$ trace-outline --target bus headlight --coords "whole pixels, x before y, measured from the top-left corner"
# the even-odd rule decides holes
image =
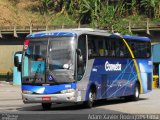
[[[75,89],[68,89],[66,90],[62,90],[61,93],[63,94],[68,93],[75,92]]]
[[[22,93],[25,94],[32,94],[32,92],[31,91],[23,90]]]

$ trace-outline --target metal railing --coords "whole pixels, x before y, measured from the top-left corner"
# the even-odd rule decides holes
[[[15,26],[17,25],[13,26],[0,26],[0,36],[4,35],[2,34],[14,33],[14,36],[17,36],[18,33],[29,33],[41,31],[51,30],[67,28],[88,28],[91,26],[87,25],[47,25],[41,26],[30,24],[30,26]],[[139,22],[139,21],[137,22],[129,21],[122,25],[124,28],[129,30],[130,32],[135,31],[146,31],[149,35],[151,30],[160,30],[160,24],[159,22],[155,23],[154,23],[150,21],[149,20],[149,19],[144,20],[146,21]],[[116,28],[114,28],[114,24],[112,27],[107,27],[107,25],[100,28],[102,29],[106,29],[113,32],[116,31]]]

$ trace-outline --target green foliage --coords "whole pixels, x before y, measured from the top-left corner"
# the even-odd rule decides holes
[[[52,21],[53,24],[75,24],[75,22],[83,24],[90,24],[90,26],[94,28],[97,27],[101,28],[110,29],[113,27],[115,30],[124,34],[133,34],[128,31],[128,26],[129,20],[133,22],[138,25],[139,24],[141,24],[141,21],[144,21],[145,15],[151,17],[156,9],[159,2],[159,0],[141,0],[140,4],[137,4],[137,0],[131,0],[130,2],[126,2],[123,0],[117,1],[116,5],[108,2],[109,1],[103,0],[70,0],[66,1],[62,0],[56,0],[58,1],[57,3],[61,4],[61,7],[59,7],[59,12],[63,13],[61,16],[57,18]],[[139,7],[141,8],[145,8],[145,11],[143,15],[139,15],[140,11]],[[48,2],[51,0],[44,0]],[[65,16],[64,13],[67,14]],[[157,15],[158,17],[158,12]]]
[[[115,13],[115,17],[118,16],[118,18],[125,16],[124,15],[125,7],[124,9],[125,3],[124,5],[123,0],[119,0],[118,3],[115,8],[116,9]]]
[[[152,24],[157,25],[155,26],[159,26],[160,24],[160,18],[153,18],[152,20]]]
[[[155,7],[155,4],[157,0],[142,0],[141,2],[141,6],[143,6],[148,9],[152,7],[152,8]]]
[[[141,0],[141,6],[145,8],[145,14],[149,16],[150,18],[153,17],[160,17],[160,0]]]
[[[102,5],[99,15],[99,20],[97,22],[98,26],[101,27],[105,27],[110,29],[114,21],[114,17],[116,9],[115,10],[114,6],[108,6]]]
[[[72,16],[68,16],[60,15],[59,16],[54,18],[51,23],[54,25],[76,25],[77,24],[76,21],[72,20],[74,19],[70,17]]]
[[[123,20],[119,20],[115,21],[113,25],[113,29],[117,32],[122,34],[133,35],[133,33],[129,32],[128,27],[126,23],[129,23],[129,21],[124,19]]]
[[[45,21],[46,24],[62,25],[63,24],[68,25],[83,24],[87,24],[94,28],[102,28],[109,29],[113,28],[118,32],[124,33],[127,34],[133,34],[128,31],[128,25],[129,21],[132,21],[137,26],[141,25],[142,21],[146,21],[147,16],[148,17],[152,18],[153,22],[158,23],[160,16],[160,0],[139,0],[141,1],[135,0],[119,0],[115,1],[105,0],[27,0],[31,3],[34,3],[30,1],[34,1],[36,4],[32,10],[36,10],[35,14],[38,14],[42,17],[34,17],[36,22],[36,18],[37,20],[38,18],[37,22],[42,21],[41,25]],[[15,5],[15,6],[20,3],[22,3],[21,0],[7,0],[11,2]]]
[[[44,14],[48,14],[49,10],[49,4],[53,1],[51,0],[40,0],[40,1],[42,4],[41,8],[44,10],[41,10],[41,14],[43,11]]]

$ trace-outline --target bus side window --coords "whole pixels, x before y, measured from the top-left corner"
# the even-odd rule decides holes
[[[108,38],[107,36],[105,39],[105,49],[106,47],[105,52],[105,56],[111,57],[115,56],[115,53],[113,49],[114,49],[113,42],[113,40]]]
[[[104,50],[106,58],[108,55],[109,57],[109,51],[107,47],[104,48],[106,49]],[[106,43],[105,45],[106,46]]]
[[[116,57],[120,57],[120,49],[122,53],[122,50],[119,48],[122,47],[122,43],[120,39],[116,39],[115,44],[114,42],[115,46],[115,49]]]
[[[100,38],[100,40],[98,40],[98,44],[99,56],[105,56],[105,55],[104,42],[103,44],[104,40]]]
[[[96,42],[96,41],[93,36],[88,36],[88,56],[89,58],[93,58],[98,56],[97,50],[96,47],[97,49]]]
[[[146,46],[147,47],[146,50],[146,56],[147,58],[151,56],[150,44],[148,42]]]
[[[93,51],[93,45],[91,40],[89,40],[88,43],[88,57],[91,58],[92,58],[93,54],[94,49]]]
[[[135,47],[135,52],[134,50],[135,54],[135,57],[138,58],[144,58],[145,56],[144,50],[145,52],[145,47],[142,42],[136,42],[134,43]]]
[[[151,56],[151,50],[150,47],[151,49],[150,43],[144,43],[143,41],[139,42],[141,41],[134,41],[136,42],[129,41],[129,44],[131,49],[133,53],[135,58],[147,58]]]
[[[131,50],[133,53],[136,58],[135,47],[134,43],[130,42],[130,46]]]
[[[111,40],[107,37],[105,37],[105,56],[107,57],[111,56]]]
[[[111,42],[110,46],[111,44],[111,57],[115,57],[116,53],[115,54],[116,47],[115,40],[112,39],[110,42]]]
[[[130,58],[131,57],[129,51],[129,50],[124,42],[121,40],[121,42],[119,46],[120,48],[120,57],[123,58]]]

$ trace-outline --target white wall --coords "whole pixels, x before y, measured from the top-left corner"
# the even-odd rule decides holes
[[[11,72],[13,67],[13,61],[14,53],[17,51],[22,51],[23,46],[21,45],[0,45],[0,73],[4,73]]]

